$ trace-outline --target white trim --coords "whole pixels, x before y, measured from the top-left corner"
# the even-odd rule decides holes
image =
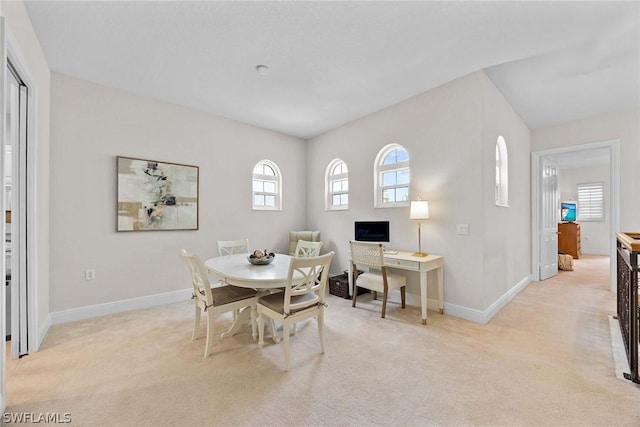
[[[51,314],[48,314],[40,327],[38,331],[37,342],[37,350],[33,351],[38,351],[52,324]]]
[[[610,155],[610,197],[607,211],[611,213],[609,244],[610,270],[610,290],[615,293],[617,286],[617,276],[616,233],[619,229],[620,219],[620,139],[613,139],[604,141],[570,146],[547,150],[532,152],[531,164],[532,188],[531,194],[532,224],[532,280],[539,280],[539,237],[540,229],[538,207],[540,200],[540,191],[538,177],[541,172],[540,160],[545,156],[597,148],[608,148]]]
[[[51,324],[57,324],[64,323],[117,313],[133,310],[143,309],[189,300],[192,294],[192,288],[182,290],[117,301],[55,312],[50,313]]]
[[[452,315],[467,320],[482,324],[486,324],[520,292],[531,282],[531,275],[524,278],[493,303],[490,307],[483,311],[448,303],[444,303],[444,310],[447,315]]]

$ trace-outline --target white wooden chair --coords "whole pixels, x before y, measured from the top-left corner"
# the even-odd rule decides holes
[[[390,290],[399,289],[401,294],[401,305],[404,310],[405,302],[406,278],[404,275],[388,272],[384,262],[384,256],[383,245],[380,243],[375,243],[354,241],[350,241],[352,270],[354,273],[352,304],[352,308],[356,306],[356,302],[359,286],[373,291],[374,301],[377,297],[377,292],[383,292],[382,313],[381,317],[385,319],[388,294]],[[368,271],[358,275],[358,267],[368,267]]]
[[[208,357],[211,353],[211,348],[213,343],[214,325],[215,318],[221,313],[239,310],[243,308],[252,306],[251,313],[252,333],[255,340],[256,310],[257,296],[255,290],[228,285],[220,287],[211,287],[206,268],[197,255],[188,253],[185,249],[181,249],[180,255],[187,264],[192,278],[193,290],[193,296],[195,303],[195,318],[192,336],[192,341],[196,340],[200,323],[201,311],[205,312],[207,316],[207,330],[204,357]]]
[[[294,254],[295,257],[315,257],[320,255],[320,250],[323,244],[321,241],[317,242],[313,242],[304,240],[298,240]]]
[[[298,240],[296,248],[293,256],[300,258],[312,257],[316,257],[320,255],[320,250],[324,242],[315,242],[303,240]],[[295,336],[296,330],[296,323],[292,324],[292,329],[291,333]]]
[[[290,325],[308,318],[316,317],[317,321],[321,350],[324,355],[325,350],[324,339],[324,303],[326,284],[331,262],[335,252],[331,252],[322,256],[306,258],[292,258],[289,267],[287,282],[284,292],[269,295],[259,298],[257,304],[259,345],[261,349],[264,344],[264,332],[265,316],[282,324],[285,358],[285,368],[288,372],[290,365],[290,339],[289,335]]]
[[[249,251],[249,239],[240,239],[238,240],[228,240],[226,241],[218,240],[217,243],[219,257],[220,256],[235,254],[248,253]]]
[[[249,253],[249,239],[239,239],[237,240],[218,240],[217,243],[218,252],[219,256],[224,256],[234,254]],[[221,280],[217,282],[219,286],[223,286],[228,285]],[[234,315],[234,319],[239,315],[238,310],[234,310],[233,317]]]

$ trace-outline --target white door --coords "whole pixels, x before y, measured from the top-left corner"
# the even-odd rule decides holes
[[[558,252],[557,230],[558,208],[558,198],[557,193],[558,185],[557,168],[546,159],[542,158],[541,166],[540,205],[540,231],[541,229],[539,249],[540,247],[540,280],[544,280],[558,274],[557,256]]]

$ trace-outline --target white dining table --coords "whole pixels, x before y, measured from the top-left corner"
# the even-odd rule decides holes
[[[283,288],[287,283],[289,267],[291,256],[283,254],[276,254],[272,262],[266,265],[253,265],[248,260],[249,253],[220,256],[206,260],[204,263],[209,272],[220,279],[226,284],[240,287],[256,289],[259,296],[268,294],[272,290]],[[241,310],[228,331],[222,334],[222,339],[234,335],[242,325],[251,320],[251,310],[256,307],[247,307]],[[275,342],[280,342],[275,332],[273,338]],[[256,339],[254,327],[253,329],[253,338]]]
[[[266,265],[257,265],[251,264],[248,260],[249,253],[243,254],[236,254],[221,256],[209,259],[205,261],[205,265],[210,272],[228,284],[241,287],[261,290],[277,288],[281,288],[286,285],[290,261],[292,257],[284,254],[276,254],[272,262]]]

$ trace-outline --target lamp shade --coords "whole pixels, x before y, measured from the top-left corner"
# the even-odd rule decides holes
[[[417,201],[411,201],[410,210],[410,219],[421,220],[425,219],[429,219],[429,206],[428,201],[419,200]]]

